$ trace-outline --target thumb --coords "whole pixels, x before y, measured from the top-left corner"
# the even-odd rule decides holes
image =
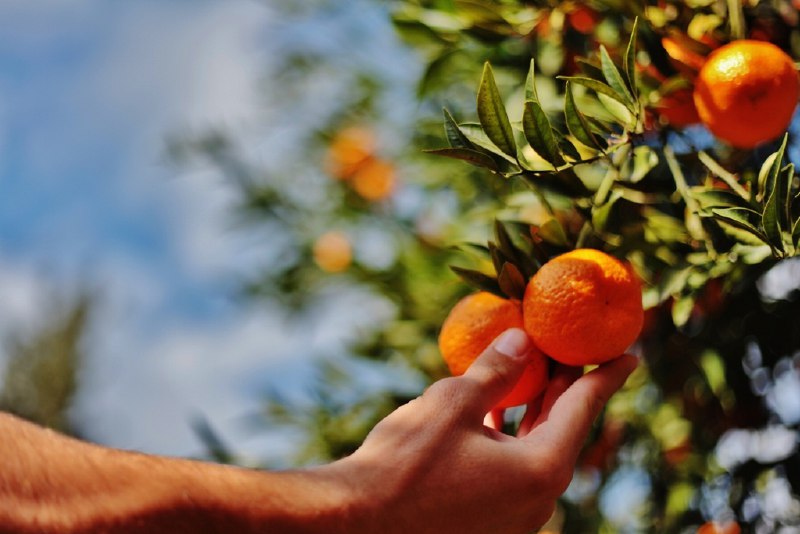
[[[504,332],[494,340],[492,344],[473,362],[462,378],[464,385],[461,391],[464,396],[464,403],[468,411],[481,418],[509,393],[518,381],[529,362],[529,356],[532,344],[527,334],[519,328],[512,328]]]

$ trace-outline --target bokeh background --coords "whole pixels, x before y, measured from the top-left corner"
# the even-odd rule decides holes
[[[70,399],[68,383],[59,385],[71,431],[101,443],[151,452],[181,455],[203,455],[206,449],[193,426],[201,420],[236,443],[237,452],[281,459],[289,446],[285,437],[250,431],[243,419],[257,411],[264,389],[279,383],[286,389],[303,389],[315,354],[343,343],[357,324],[378,320],[384,307],[362,294],[347,292],[346,315],[321,302],[314,316],[289,317],[278,304],[241,298],[246,278],[281,258],[283,236],[267,228],[250,228],[236,215],[237,191],[217,167],[204,161],[177,161],[169,146],[221,132],[234,139],[242,156],[265,172],[285,167],[286,158],[302,160],[307,138],[337,112],[358,75],[393,85],[391,120],[401,128],[391,142],[400,143],[410,127],[414,82],[422,63],[399,43],[384,6],[374,2],[298,2],[230,0],[112,2],[88,0],[31,2],[12,0],[0,4],[0,310],[4,363],[73,319],[76,309],[86,305],[85,319],[78,320],[80,334],[63,340],[76,345],[76,390]],[[310,81],[285,94],[279,84],[289,62],[305,59],[328,64]],[[43,388],[60,380],[47,374]]]

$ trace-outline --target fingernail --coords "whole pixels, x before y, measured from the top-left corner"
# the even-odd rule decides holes
[[[506,331],[497,338],[493,345],[494,350],[509,357],[516,358],[520,358],[528,353],[531,345],[531,342],[527,334],[522,330],[518,328],[513,328]]]

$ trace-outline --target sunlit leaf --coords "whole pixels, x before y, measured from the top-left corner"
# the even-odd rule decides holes
[[[511,156],[516,156],[516,145],[512,128],[506,112],[505,106],[499,93],[490,64],[485,63],[477,99],[477,110],[480,123],[488,138],[504,152]]]
[[[611,58],[605,46],[600,45],[600,55],[602,72],[609,86],[615,91],[624,96],[627,105],[633,105],[634,101],[632,96],[619,70]]]
[[[555,167],[562,166],[565,162],[560,152],[558,145],[548,118],[538,102],[532,101],[526,101],[524,105],[523,122],[523,131],[526,139],[536,153],[548,162]]]
[[[474,145],[461,130],[449,111],[445,108],[443,110],[445,131],[449,143],[452,148],[458,148],[475,149]]]
[[[635,101],[638,99],[638,86],[636,82],[636,43],[638,35],[638,17],[635,17],[623,62],[623,68],[624,68],[628,85],[632,92]]]
[[[785,182],[788,178],[788,173],[782,172],[782,162],[785,152],[788,138],[787,134],[776,154],[766,180],[764,192],[766,200],[762,217],[762,225],[770,244],[779,250],[784,251],[783,240],[781,234],[782,227],[788,226],[788,221],[785,221],[785,204],[788,200],[786,193],[788,186]]]
[[[591,131],[588,123],[584,115],[576,107],[571,87],[569,82],[567,82],[565,92],[566,96],[565,101],[565,108],[564,112],[568,129],[573,136],[584,145],[593,148],[601,148],[600,144],[597,139]]]

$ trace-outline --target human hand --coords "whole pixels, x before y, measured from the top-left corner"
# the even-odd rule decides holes
[[[531,343],[524,331],[512,328],[496,339],[463,376],[444,379],[433,384],[423,395],[397,410],[375,427],[359,450],[336,466],[347,480],[355,496],[351,518],[365,518],[358,530],[366,532],[465,533],[525,533],[540,527],[552,514],[556,501],[569,484],[577,458],[594,420],[613,393],[619,389],[638,363],[635,357],[626,354],[582,376],[580,368],[558,367],[544,393],[528,407],[516,437],[507,435],[483,424],[484,417],[514,385],[526,366]]]

